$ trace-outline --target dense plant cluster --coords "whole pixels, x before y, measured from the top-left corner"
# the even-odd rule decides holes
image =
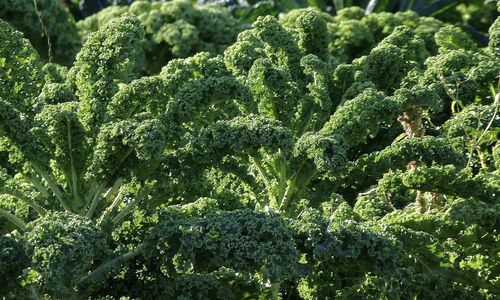
[[[129,6],[111,6],[77,23],[68,21],[78,34],[73,36],[74,44],[52,48],[76,52],[75,58],[53,52],[60,60],[47,61],[34,38],[15,29],[37,32],[29,23],[9,24],[10,19],[0,20],[0,209],[0,296],[4,299],[44,298],[55,299],[495,299],[500,293],[499,244],[500,195],[500,17],[488,29],[489,44],[484,48],[459,27],[411,12],[376,12],[368,15],[359,7],[340,8],[335,16],[312,8],[293,10],[279,17],[262,16],[246,28],[221,7],[196,5],[183,0],[168,2],[135,1]],[[15,6],[9,7],[27,11],[34,8]]]
[[[8,22],[18,30],[24,33],[25,37],[28,38],[42,58],[63,64],[70,64],[73,60],[81,45],[78,31],[74,19],[64,7],[60,1],[54,0],[38,0],[34,1],[20,0],[6,0],[0,2],[0,18]]]
[[[143,44],[146,69],[149,73],[157,73],[171,58],[187,57],[203,51],[215,54],[221,53],[230,44],[235,40],[236,36],[242,28],[242,25],[220,6],[210,5],[200,6],[186,0],[177,0],[163,3],[159,2],[150,3],[149,1],[135,1],[129,6],[110,6],[91,16],[78,22],[77,25],[84,40],[86,40],[89,34],[98,30],[115,18],[128,13],[137,16],[144,26],[146,34],[146,40]]]

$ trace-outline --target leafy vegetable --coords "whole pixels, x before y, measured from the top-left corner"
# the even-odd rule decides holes
[[[151,3],[139,0],[127,8],[112,7],[94,16],[96,24],[70,68],[44,62],[26,39],[5,21],[0,21],[3,47],[0,53],[0,154],[1,275],[6,277],[6,288],[0,287],[1,297],[72,299],[158,298],[259,299],[269,298],[340,299],[494,299],[498,293],[498,234],[500,178],[499,109],[500,101],[498,39],[498,19],[491,27],[488,48],[474,43],[462,29],[410,13],[374,13],[366,17],[359,8],[346,8],[333,17],[313,9],[298,9],[278,20],[272,16],[260,17],[235,40],[211,49],[203,40],[171,43],[172,55],[165,66],[145,67],[144,55],[156,38],[186,20],[197,21],[192,15],[203,9],[188,2]],[[156,75],[140,77],[144,70]],[[162,20],[155,28],[152,17]]]

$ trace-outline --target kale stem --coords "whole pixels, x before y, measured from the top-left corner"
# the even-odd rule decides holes
[[[286,207],[290,198],[293,193],[293,189],[295,188],[297,179],[299,176],[304,165],[304,161],[303,160],[299,167],[295,173],[292,177],[287,187],[287,188],[280,201],[279,207],[279,211],[285,210]]]
[[[72,205],[75,210],[82,204],[82,201],[79,195],[79,181],[74,162],[74,159],[72,151],[73,150],[71,129],[69,120],[67,120],[67,133],[69,152],[71,171],[71,179],[73,191],[73,201]]]
[[[73,212],[73,210],[69,204],[65,201],[62,193],[58,186],[57,182],[47,173],[35,163],[32,163],[32,167],[34,171],[42,177],[47,183],[54,194],[55,196],[64,208],[66,210],[70,212]]]
[[[276,197],[269,192],[273,189],[269,180],[269,176],[267,172],[263,166],[261,159],[256,156],[251,156],[252,159],[254,163],[259,171],[259,173],[262,177],[265,185],[270,197],[270,203],[268,203],[269,207],[271,202],[276,202]]]
[[[102,184],[96,191],[93,195],[91,202],[91,204],[87,211],[85,215],[87,218],[91,218],[95,211],[97,207],[99,201],[102,197],[101,198],[101,193],[104,188],[104,184]]]
[[[46,213],[45,209],[30,199],[28,197],[17,191],[9,188],[2,188],[4,189],[0,189],[0,193],[6,194],[14,197],[25,203],[34,209],[38,214],[42,216],[46,214]]]
[[[283,158],[283,153],[280,148],[279,153],[280,154],[279,161],[279,166],[280,170],[279,175],[279,187],[278,192],[277,199],[282,199],[285,192],[286,192],[287,182],[287,170],[286,161],[284,157]]]
[[[20,231],[24,232],[26,229],[26,223],[22,220],[16,216],[4,209],[0,208],[0,217],[4,217],[5,218],[15,225]]]
[[[116,207],[123,201],[124,197],[122,197],[122,190],[120,190],[114,199],[114,200],[111,205],[107,208],[106,209],[99,219],[98,222],[98,224],[100,224],[114,211],[115,207]]]
[[[48,190],[44,187],[42,182],[35,176],[34,177],[23,173],[21,173],[26,181],[27,181],[32,184],[35,188],[43,197],[48,198],[50,194],[49,194]]]
[[[135,257],[140,254],[143,250],[144,246],[140,243],[136,248],[126,253],[120,255],[110,260],[105,261],[89,274],[79,280],[79,286],[86,281],[92,280],[103,275],[103,273],[109,271],[109,270],[125,261],[129,260]]]
[[[138,192],[136,196],[132,201],[128,203],[126,207],[122,209],[118,215],[113,218],[112,222],[115,226],[140,202],[145,196],[146,192],[143,190]]]

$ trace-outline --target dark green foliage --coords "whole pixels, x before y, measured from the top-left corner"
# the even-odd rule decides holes
[[[80,281],[92,267],[99,263],[110,251],[104,232],[97,227],[92,221],[67,212],[59,213],[55,212],[38,219],[35,222],[28,224],[25,235],[27,251],[31,259],[31,267],[42,275],[42,281],[43,291],[61,298],[69,298],[78,291]]]
[[[351,147],[358,145],[370,137],[376,136],[380,130],[382,122],[389,123],[394,120],[394,115],[402,108],[397,102],[390,98],[385,98],[383,93],[374,89],[366,89],[354,98],[344,103],[330,119],[325,125],[322,130],[322,134],[336,134],[340,135],[348,146]]]
[[[104,120],[105,108],[112,96],[118,92],[118,87],[117,82],[127,82],[131,80],[135,60],[138,54],[138,49],[143,38],[144,34],[137,19],[130,17],[120,19],[119,23],[115,22],[104,31],[98,32],[91,37],[85,44],[84,48],[78,53],[77,58],[70,75],[76,87],[76,94],[81,100],[81,113],[83,125],[91,129],[95,129],[95,123],[101,124]]]
[[[71,64],[81,45],[80,37],[74,20],[62,3],[58,0],[39,0],[35,1],[27,0],[5,0],[0,3],[0,18],[10,23],[13,27],[22,32],[38,52],[40,56],[47,60],[63,64]]]
[[[151,74],[157,73],[168,61],[174,58],[184,58],[203,51],[215,54],[220,53],[235,40],[236,36],[242,28],[239,22],[234,19],[221,7],[214,5],[201,6],[194,4],[190,1],[176,0],[163,3],[146,1],[135,1],[129,6],[112,6],[104,9],[98,13],[78,22],[80,32],[84,40],[88,38],[89,34],[102,28],[113,19],[127,13],[137,16],[145,28],[146,36],[143,46],[143,60],[138,68]]]
[[[169,276],[171,273],[208,272],[214,271],[223,266],[238,271],[253,273],[257,271],[262,275],[262,284],[269,280],[273,282],[278,282],[289,277],[294,267],[294,262],[297,258],[297,254],[294,248],[290,233],[279,218],[275,216],[267,216],[247,210],[248,211],[224,212],[217,215],[207,215],[203,219],[163,221],[160,225],[156,226],[145,241],[147,255],[143,258],[152,266],[162,269],[165,276]],[[152,247],[150,251],[148,247]]]
[[[24,243],[14,236],[8,235],[1,235],[0,238],[0,278],[2,278],[2,284],[0,287],[0,296],[8,295],[7,296],[12,295],[12,292],[19,288],[18,277],[22,276],[22,272],[29,264],[29,257],[25,254]]]
[[[500,59],[500,38],[499,34],[500,30],[498,29],[500,26],[500,18],[497,18],[493,24],[490,28],[490,37],[489,48],[491,52],[496,58],[496,59]]]
[[[0,276],[7,272],[9,289],[2,297],[25,299],[28,292],[41,298],[68,299],[163,298],[192,299],[494,299],[498,295],[499,135],[500,94],[498,57],[495,52],[496,24],[491,27],[492,45],[481,49],[461,29],[410,13],[374,13],[366,17],[360,8],[341,9],[335,17],[310,9],[295,10],[279,20],[271,16],[260,17],[230,45],[217,41],[214,49],[201,37],[201,27],[216,30],[217,18],[202,21],[206,8],[178,1],[164,3],[136,1],[130,7],[112,7],[85,21],[92,29],[71,68],[42,63],[30,44],[5,22],[0,23],[6,51],[0,53],[0,79],[6,86],[0,93],[0,222],[2,252],[0,258],[20,255],[19,263],[0,261]],[[140,78],[137,74],[144,71],[144,52],[166,43],[169,50],[164,68],[148,69],[158,75]],[[218,10],[229,24],[235,20]],[[210,51],[183,58],[199,50]]]
[[[221,157],[230,153],[245,153],[251,155],[258,155],[258,150],[262,148],[268,150],[280,149],[286,156],[290,156],[291,148],[290,142],[291,138],[290,131],[280,126],[280,123],[274,120],[262,118],[254,115],[250,115],[245,117],[238,117],[229,121],[219,121],[205,129],[201,137],[201,144],[208,149],[204,151],[203,156],[212,158]]]
[[[422,162],[428,165],[435,163],[463,165],[465,162],[465,158],[461,153],[457,151],[450,145],[446,145],[445,140],[433,137],[425,137],[421,139],[408,139],[392,145],[381,151],[363,155],[356,161],[351,163],[347,169],[348,176],[352,176],[351,180],[354,179],[360,182],[364,178],[376,177],[378,174],[382,174],[390,170],[401,169],[405,168],[408,163],[415,160]]]
[[[439,192],[447,194],[456,195],[465,198],[471,197],[475,199],[491,203],[495,203],[499,196],[500,186],[500,179],[498,175],[488,174],[479,174],[474,176],[470,170],[466,169],[459,171],[452,165],[448,165],[443,167],[417,168],[410,171],[403,176],[403,184],[411,188],[423,191],[435,192]]]
[[[329,223],[313,212],[306,213],[291,225],[299,232],[307,228],[308,237],[305,245],[308,255],[302,263],[307,271],[299,281],[298,289],[301,297],[306,299],[346,297],[361,296],[366,297],[365,293],[369,293],[370,277],[377,281],[376,276],[386,277],[384,275],[394,271],[401,258],[402,244],[392,237],[384,235],[383,231],[373,226],[358,223],[350,207],[344,203],[340,203],[330,217]],[[371,290],[380,296],[384,293],[384,289]],[[354,292],[356,286],[359,292]]]
[[[364,220],[376,220],[381,218],[394,209],[390,200],[386,196],[382,194],[383,195],[369,195],[358,197],[358,198],[354,206],[354,211],[360,215]]]
[[[2,81],[2,89],[0,93],[2,100],[12,105],[17,109],[25,109],[33,104],[33,98],[39,94],[42,86],[42,64],[39,60],[39,56],[33,49],[27,40],[23,38],[22,34],[14,29],[5,22],[0,19],[0,39],[3,43],[1,51],[0,61]]]
[[[414,22],[418,19],[428,21],[430,17],[459,26],[466,30],[468,34],[484,46],[488,41],[487,35],[488,29],[498,15],[495,6],[496,1],[472,0],[391,0],[378,1],[360,0],[296,0],[292,1],[286,0],[260,0],[240,1],[228,0],[222,1],[204,0],[203,3],[214,3],[223,4],[231,10],[234,16],[249,22],[255,21],[258,16],[270,15],[277,16],[286,12],[292,12],[298,8],[312,7],[318,10],[346,19],[361,19],[363,15],[385,15],[384,26],[386,30],[393,26],[402,25],[395,23],[398,17],[393,19],[393,15],[400,16],[410,12],[414,16],[410,22]],[[347,21],[344,28],[355,29],[351,32],[356,32],[359,27],[357,23]],[[421,28],[425,31],[430,28],[428,23]],[[369,36],[358,35],[360,41],[365,38]],[[357,39],[355,35],[351,35],[353,43]],[[433,38],[431,34],[429,40]]]
[[[151,215],[144,215],[144,212],[137,212],[132,220],[124,222],[112,235],[119,246],[118,251],[135,253],[133,259],[124,261],[122,268],[112,273],[117,275],[107,280],[109,286],[99,292],[117,295],[125,295],[150,299],[151,293],[166,295],[171,298],[182,299],[181,293],[189,298],[207,297],[211,298],[250,299],[271,293],[268,289],[270,284],[279,286],[281,281],[293,277],[295,265],[298,255],[294,245],[290,230],[279,216],[259,213],[250,210],[220,211],[218,201],[204,197],[191,204],[161,207]]]

